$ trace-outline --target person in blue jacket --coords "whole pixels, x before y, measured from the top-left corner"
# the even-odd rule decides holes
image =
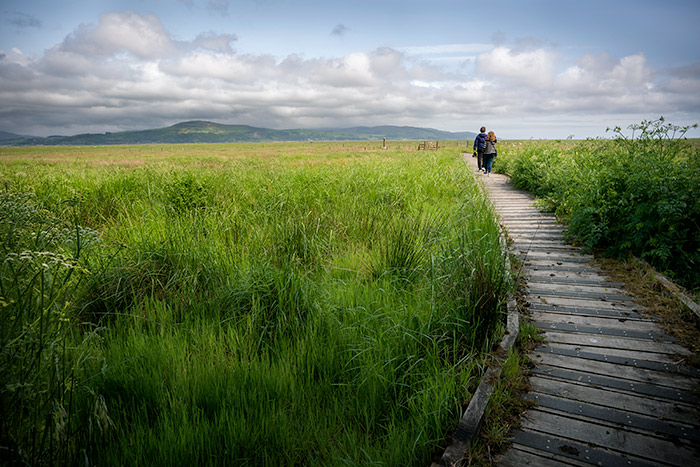
[[[480,171],[485,168],[483,156],[483,152],[486,139],[487,139],[486,128],[482,126],[480,129],[480,133],[475,137],[473,148],[473,157],[477,157],[477,162],[479,172]]]

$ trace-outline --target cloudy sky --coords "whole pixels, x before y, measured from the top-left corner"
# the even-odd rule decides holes
[[[484,124],[503,138],[579,138],[605,136],[607,127],[628,125],[663,115],[671,123],[682,125],[700,122],[700,1],[694,0],[419,0],[64,0],[52,2],[29,0],[0,1],[0,130],[40,136],[155,128],[195,119],[276,128],[327,128],[366,125],[412,125],[452,131],[474,131]],[[697,129],[688,136],[700,137]]]

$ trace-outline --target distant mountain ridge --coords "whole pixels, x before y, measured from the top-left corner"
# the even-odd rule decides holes
[[[13,133],[2,131],[0,131],[0,141],[11,140],[27,138],[29,137]]]
[[[7,146],[83,145],[159,144],[214,143],[256,142],[330,141],[350,141],[393,140],[471,140],[477,135],[472,132],[450,132],[427,128],[403,126],[391,126],[357,127],[342,129],[299,129],[277,130],[240,125],[228,125],[205,121],[186,121],[165,128],[94,134],[82,134],[71,136],[27,137],[0,131],[0,144]]]

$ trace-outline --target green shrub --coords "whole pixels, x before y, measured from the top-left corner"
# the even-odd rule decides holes
[[[497,170],[510,173],[515,186],[530,190],[561,218],[569,223],[568,236],[588,249],[599,249],[610,255],[622,257],[637,255],[690,288],[700,287],[700,149],[689,144],[683,137],[691,127],[681,127],[665,123],[663,119],[630,126],[632,136],[626,137],[619,128],[614,128],[615,139],[581,142],[571,147],[553,143],[538,143],[509,151],[497,165]]]

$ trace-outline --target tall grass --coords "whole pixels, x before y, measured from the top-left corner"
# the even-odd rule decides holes
[[[96,232],[79,226],[63,227],[60,221],[38,207],[32,193],[0,192],[0,247],[3,260],[0,266],[0,369],[1,378],[0,427],[1,457],[10,463],[52,464],[69,459],[78,459],[82,449],[98,440],[111,424],[104,398],[93,390],[88,381],[92,374],[93,343],[99,338],[99,330],[93,327],[83,327],[76,321],[72,302],[80,299],[84,277],[88,274],[85,257],[100,243]]]
[[[684,135],[692,127],[678,127],[661,119],[630,126],[634,133],[626,137],[619,128],[613,129],[614,139],[559,144],[555,143],[534,143],[512,146],[500,156],[495,169],[511,173],[514,185],[530,190],[569,224],[568,234],[587,249],[598,249],[610,255],[621,257],[638,255],[691,289],[700,288],[700,150],[686,141]]]
[[[509,285],[494,217],[455,150],[420,152],[368,150],[358,146],[302,145],[212,145],[181,156],[179,147],[118,148],[86,159],[62,153],[51,166],[36,156],[33,178],[21,175],[27,161],[14,153],[1,168],[7,199],[28,194],[25,205],[45,216],[47,229],[67,228],[66,241],[47,243],[35,249],[61,256],[60,273],[50,273],[51,291],[45,300],[36,269],[8,269],[38,229],[7,222],[2,282],[3,323],[24,319],[15,296],[32,284],[35,331],[22,333],[3,324],[2,396],[3,446],[17,460],[37,464],[64,462],[234,465],[426,465],[458,421],[470,382],[480,377],[481,355],[497,339],[502,323],[502,304]],[[16,346],[19,334],[57,341],[43,359],[54,365],[28,367],[36,348]],[[21,408],[13,391],[30,378],[66,382],[62,388],[41,390]],[[50,315],[54,321],[53,335],[36,320]],[[89,235],[92,244],[74,248]],[[57,430],[64,419],[71,429]],[[28,430],[27,416],[37,429]]]

